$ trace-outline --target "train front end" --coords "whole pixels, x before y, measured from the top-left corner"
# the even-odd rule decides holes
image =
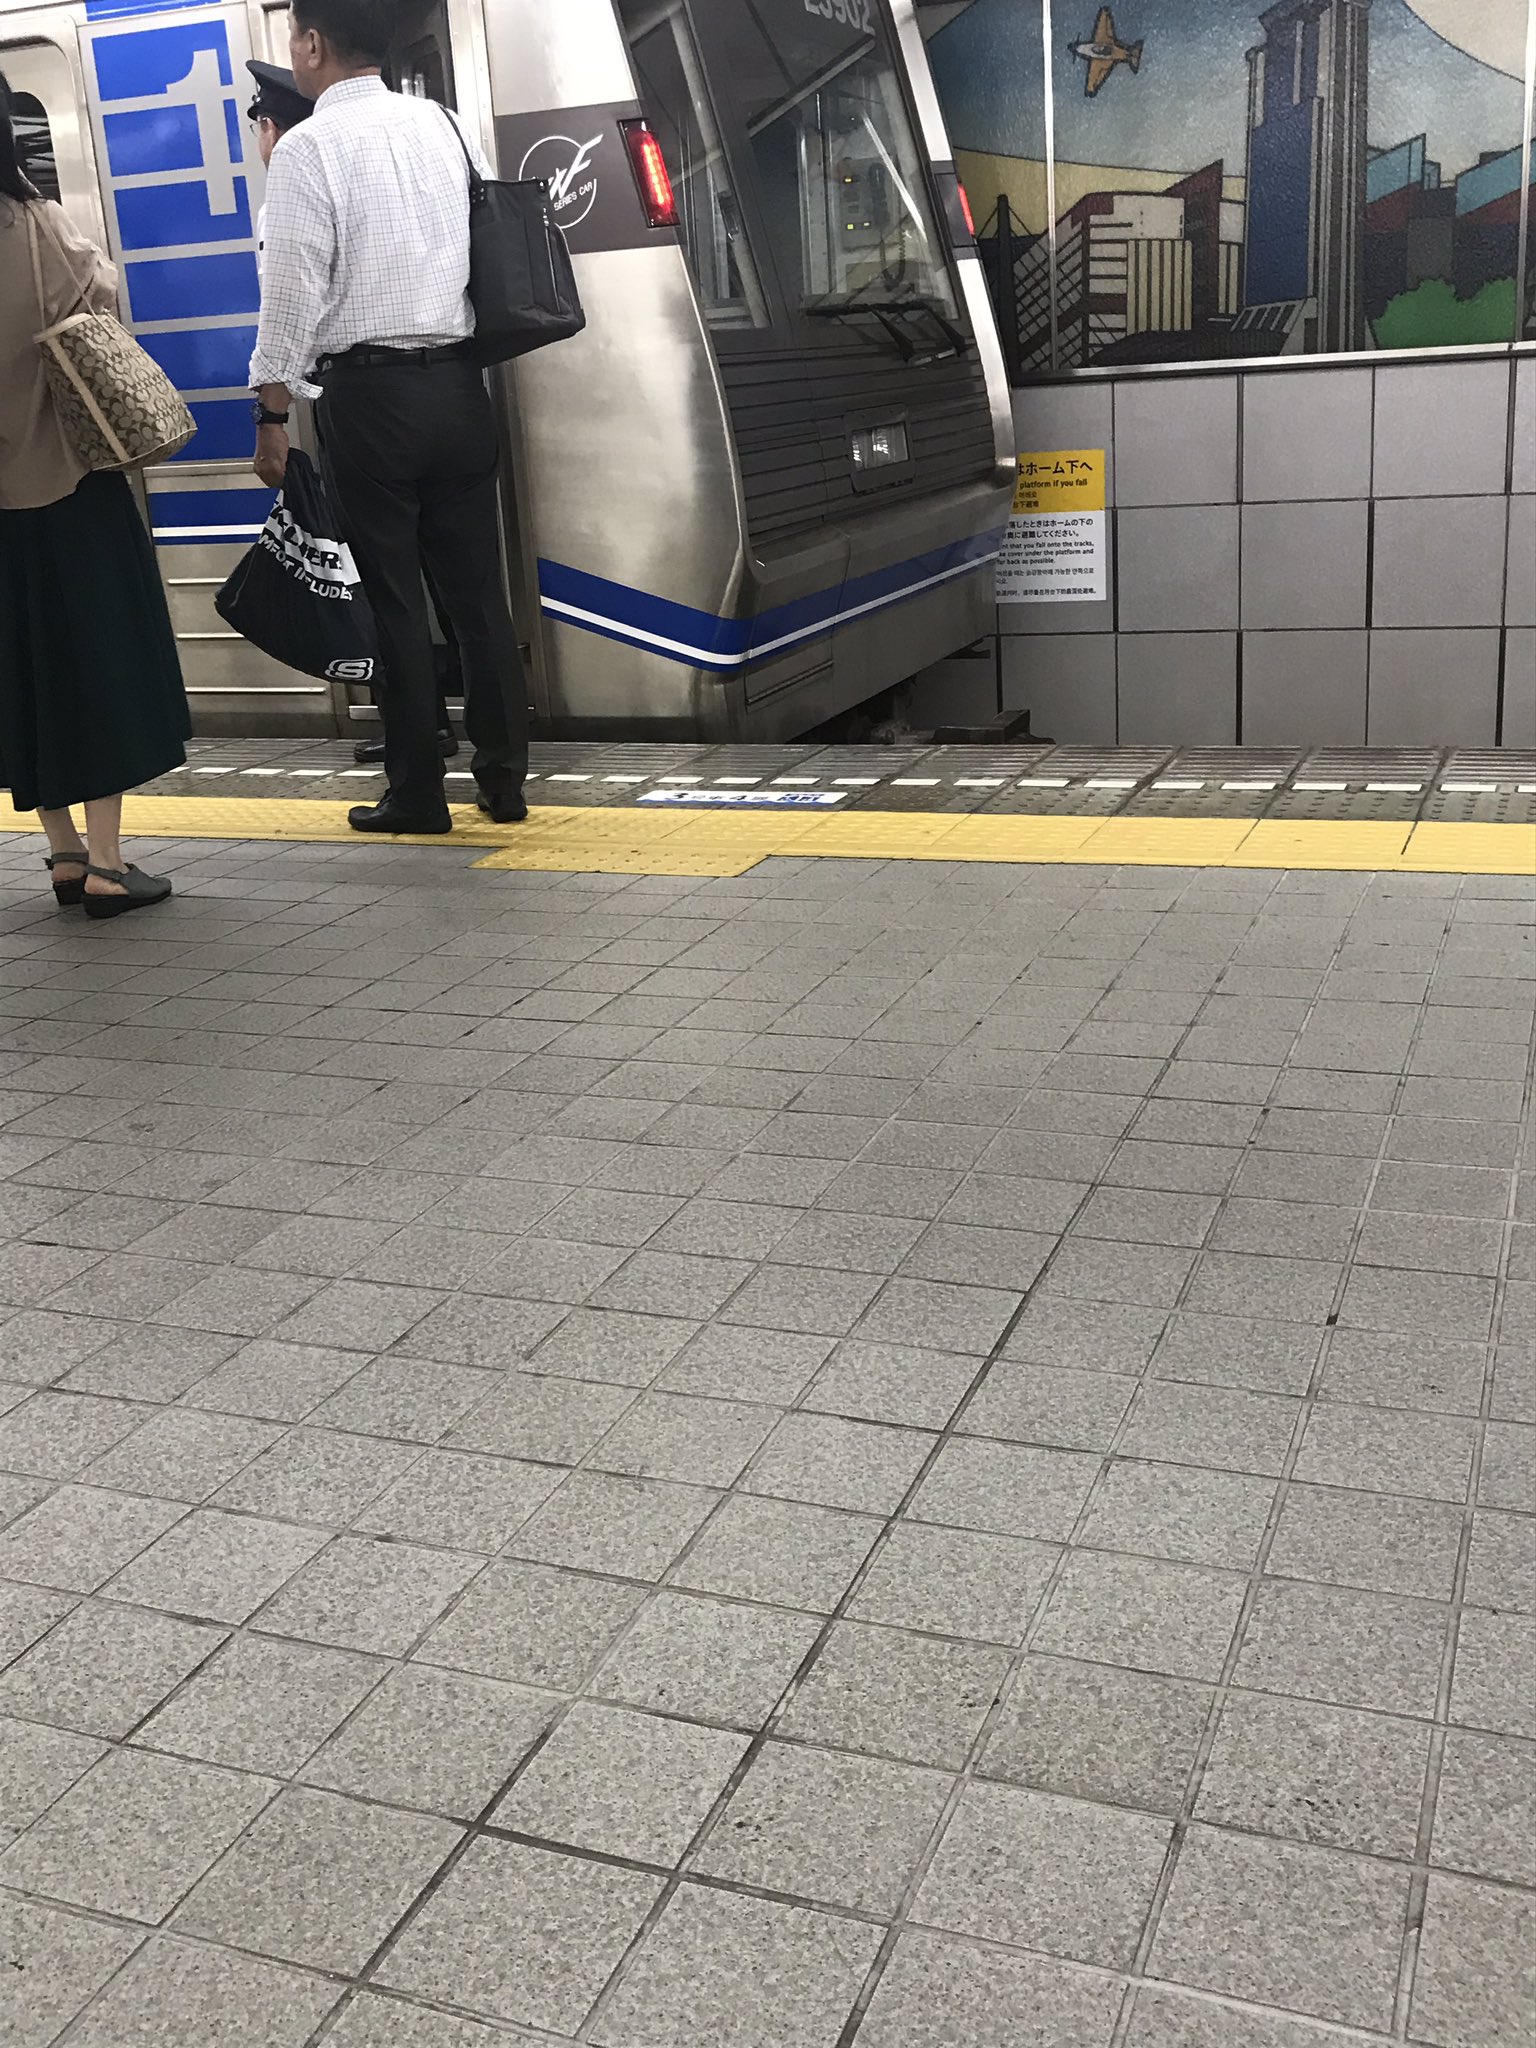
[[[714,738],[791,736],[878,693],[991,629],[993,562],[1007,511],[1012,454],[1008,391],[986,291],[909,0],[564,0],[557,11],[491,3],[487,30],[496,137],[503,176],[548,176],[590,314],[585,335],[518,365],[513,375],[517,549],[524,604],[541,612],[535,668],[539,712],[555,733]]]

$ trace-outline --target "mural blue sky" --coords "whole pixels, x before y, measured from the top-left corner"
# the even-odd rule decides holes
[[[1053,76],[1057,95],[1057,152],[1061,158],[1187,172],[1221,155],[1233,174],[1244,165],[1247,47],[1259,40],[1257,0],[1118,0],[1114,19],[1124,41],[1146,43],[1139,77],[1123,66],[1094,100],[1083,96],[1083,70],[1067,46],[1092,32],[1097,0],[1054,0]],[[1523,95],[1520,84],[1444,42],[1401,0],[1374,0],[1371,10],[1370,142],[1384,148],[1427,130],[1429,151],[1449,177],[1476,161],[1481,151],[1514,147],[1520,136]],[[1039,157],[1044,150],[1038,0],[979,0],[936,36],[930,48],[954,143],[961,148],[1008,156]]]

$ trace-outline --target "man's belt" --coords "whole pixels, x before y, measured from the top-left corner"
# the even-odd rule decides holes
[[[323,376],[340,369],[371,367],[425,366],[464,359],[469,354],[470,346],[468,340],[449,344],[416,348],[400,348],[379,344],[360,344],[339,353],[320,357],[316,365],[316,373]]]

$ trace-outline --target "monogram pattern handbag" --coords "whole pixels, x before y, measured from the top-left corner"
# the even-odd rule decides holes
[[[79,310],[86,298],[82,289],[74,312],[34,336],[43,354],[47,385],[66,437],[81,462],[91,471],[123,470],[169,459],[188,443],[197,425],[171,380],[112,314]],[[41,209],[30,204],[25,208],[34,279],[41,314],[47,319],[38,235]]]

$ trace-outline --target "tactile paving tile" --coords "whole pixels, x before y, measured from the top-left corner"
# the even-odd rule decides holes
[[[1536,821],[1536,788],[1529,793],[1520,793],[1515,786],[1478,791],[1462,790],[1438,790],[1426,801],[1422,814],[1426,821],[1458,821],[1492,823],[1522,823]]]
[[[1411,822],[1421,815],[1428,793],[1394,792],[1367,792],[1359,786],[1340,790],[1298,788],[1294,786],[1275,792],[1265,814],[1269,817],[1337,821],[1355,819],[1384,822]]]
[[[529,803],[538,810],[672,809],[644,795],[667,784],[741,794],[741,803],[718,806],[719,812],[795,809],[778,799],[781,792],[812,790],[838,798],[827,813],[1048,818],[1243,821],[1518,824],[1536,818],[1536,754],[1531,751],[1240,747],[1124,748],[1022,741],[991,748],[914,738],[887,744],[539,740],[532,746]],[[383,769],[355,765],[352,733],[334,740],[211,738],[191,742],[186,768],[146,786],[145,795],[269,797],[281,801],[367,802],[382,793]],[[474,794],[467,744],[447,769],[449,801],[467,805]]]
[[[1295,768],[1298,757],[1294,750],[1219,748],[1190,748],[1181,750],[1128,800],[1126,810],[1129,815],[1249,818],[1265,815],[1276,794],[1283,790]]]
[[[1450,822],[1523,823],[1536,820],[1536,751],[1510,749],[1454,750],[1444,763],[1434,794],[1422,814],[1429,820]]]
[[[933,749],[927,739],[884,745],[877,744],[820,746],[795,764],[799,770],[826,779],[861,777],[885,778],[906,773],[913,764],[928,757]]]
[[[1180,748],[1162,771],[1165,777],[1197,777],[1218,781],[1230,779],[1283,781],[1295,770],[1302,756],[1300,749],[1288,748],[1228,746]]]
[[[1313,749],[1298,763],[1287,787],[1276,794],[1269,816],[1331,822],[1352,819],[1383,823],[1410,822],[1419,817],[1434,787],[1441,759],[1438,750],[1362,749]]]
[[[981,810],[991,792],[985,789],[956,786],[953,780],[929,775],[918,762],[909,774],[883,781],[874,786],[849,790],[847,803],[843,808],[867,813],[874,812],[966,814]]]
[[[740,875],[768,858],[1203,868],[1292,869],[1529,876],[1536,872],[1536,824],[1245,819],[821,810],[751,807],[697,810],[641,805],[540,806],[520,827],[496,827],[467,805],[456,808],[454,837],[361,843],[348,831],[345,803],[253,796],[133,794],[126,801],[124,832],[138,840],[195,840],[235,850],[269,842],[304,841],[352,847],[389,865],[418,847],[497,868],[577,874]]]
[[[1172,757],[1172,750],[1165,747],[1151,748],[1135,747],[1109,748],[1062,743],[1037,758],[1031,772],[1041,775],[1066,776],[1073,779],[1129,781],[1132,785],[1163,771]]]

